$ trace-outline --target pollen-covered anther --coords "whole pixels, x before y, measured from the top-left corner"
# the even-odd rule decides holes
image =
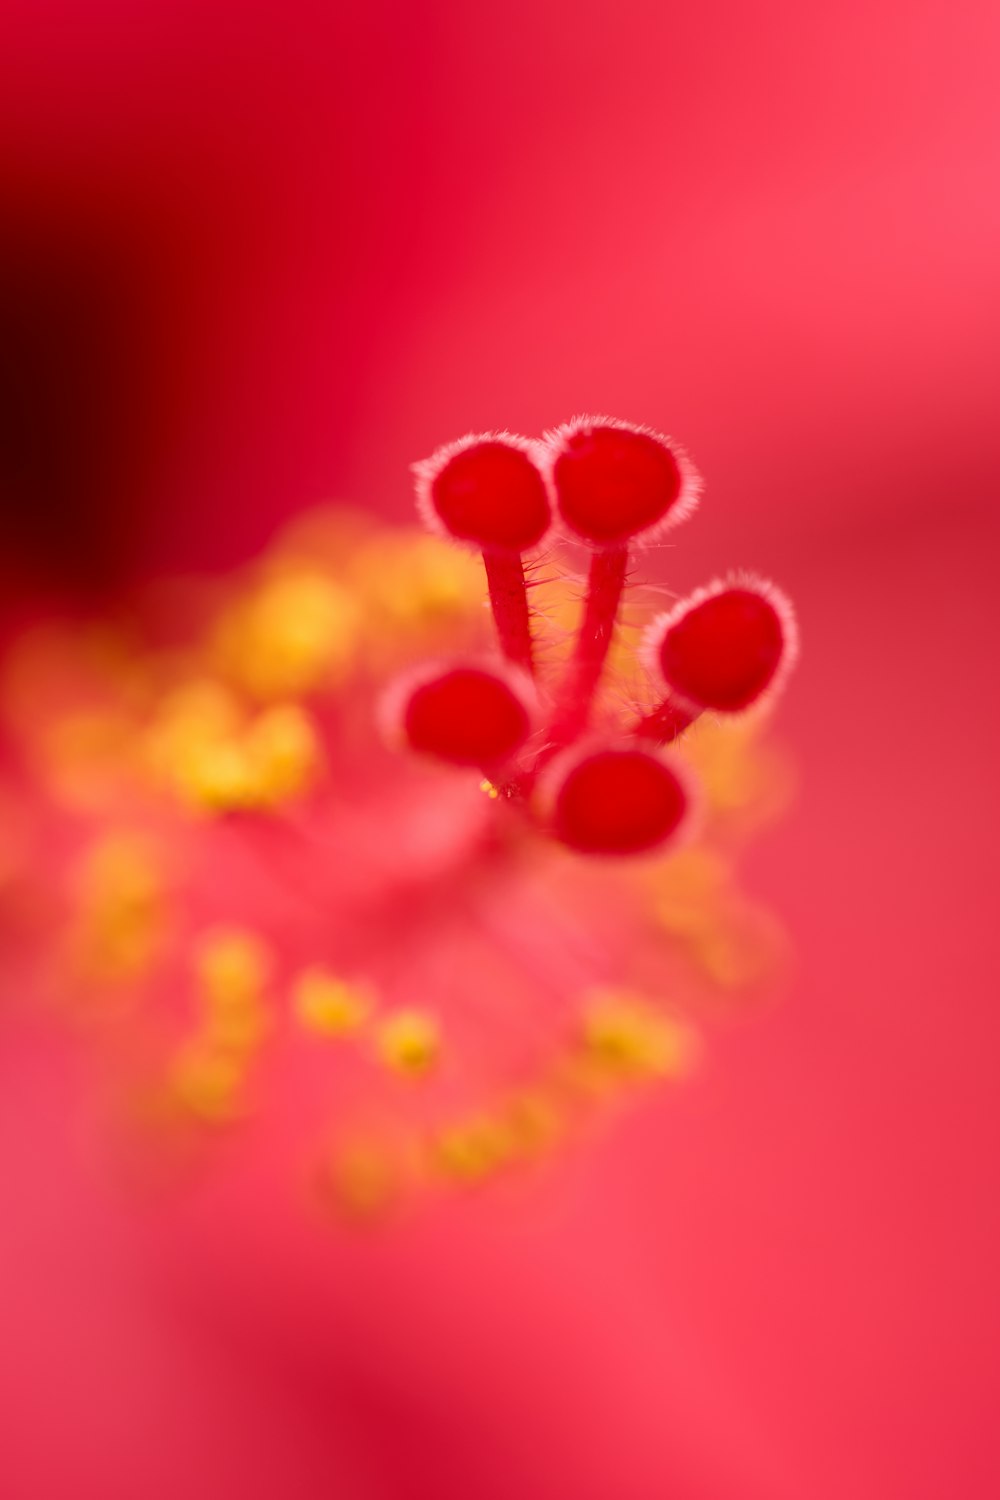
[[[515,1153],[516,1143],[508,1123],[500,1116],[485,1112],[445,1127],[433,1142],[432,1153],[435,1164],[448,1176],[470,1184],[485,1179],[509,1163]]]
[[[646,653],[652,668],[660,673],[669,693],[699,708],[734,714],[746,709],[778,686],[791,664],[796,646],[796,632],[793,613],[786,597],[772,585],[750,576],[719,582],[701,590],[652,623],[646,637]]]
[[[549,529],[552,517],[549,486],[537,460],[537,446],[529,440],[505,433],[471,435],[438,450],[431,458],[413,466],[417,481],[418,504],[427,521],[454,538],[484,549],[520,553],[537,545]]]
[[[245,736],[245,749],[250,765],[257,798],[261,804],[279,805],[295,797],[307,788],[318,768],[321,757],[319,737],[310,715],[297,704],[271,706],[253,721]]]
[[[542,787],[543,815],[555,837],[573,850],[594,855],[632,855],[663,848],[679,837],[691,805],[687,781],[678,766],[661,753],[637,747],[610,745],[568,755],[553,763]]]
[[[347,981],[320,967],[314,967],[301,974],[293,987],[293,1007],[298,1020],[307,1030],[330,1037],[341,1037],[355,1034],[362,1029],[374,1009],[375,1002],[372,992],[365,986]]]
[[[387,1067],[402,1074],[421,1075],[431,1070],[439,1060],[441,1045],[440,1027],[435,1017],[426,1011],[415,1008],[406,1008],[386,1017],[378,1027],[376,1037],[378,1055]]]
[[[164,938],[167,914],[163,875],[156,853],[141,838],[124,833],[111,833],[91,848],[79,874],[79,909],[72,937],[76,969],[85,977],[107,981],[137,979],[150,970]]]
[[[610,991],[596,991],[588,998],[583,1011],[580,1040],[584,1056],[604,1073],[613,1077],[635,1079],[681,1075],[689,1068],[694,1056],[695,1040],[690,1028],[644,998]]]
[[[272,957],[267,945],[251,931],[239,928],[218,928],[205,933],[200,940],[195,955],[196,970],[201,993],[206,1002],[221,1007],[236,1007],[256,1001],[261,997],[272,971]]]
[[[696,505],[700,487],[699,477],[683,450],[671,440],[643,427],[604,417],[580,417],[547,434],[548,459],[559,517],[570,532],[596,548],[620,547],[636,539],[648,541],[685,518]]]
[[[477,666],[458,665],[419,678],[415,683],[403,684],[390,701],[391,717],[396,717],[407,745],[413,750],[456,765],[485,768],[503,765],[521,749],[531,732],[532,721],[527,690],[513,677]]]

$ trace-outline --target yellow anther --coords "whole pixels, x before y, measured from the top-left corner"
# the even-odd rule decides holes
[[[239,729],[242,719],[240,707],[233,693],[222,684],[210,678],[198,678],[184,683],[168,692],[159,703],[152,728],[153,744],[167,755],[193,742],[199,743],[214,742],[229,737]]]
[[[302,974],[294,985],[293,1002],[295,1012],[302,1025],[310,1030],[330,1036],[345,1036],[356,1032],[362,1028],[374,1008],[374,997],[366,988],[340,980],[322,968],[313,968]]]
[[[319,739],[312,720],[304,710],[296,705],[282,705],[265,710],[252,722],[245,739],[245,752],[251,769],[259,800],[271,804],[279,804],[301,793],[312,779],[320,760]]]
[[[433,1145],[435,1159],[447,1174],[468,1182],[480,1181],[510,1161],[515,1153],[515,1141],[510,1127],[501,1119],[484,1114],[446,1128],[437,1135]]]
[[[237,1008],[258,1002],[270,976],[272,964],[269,948],[253,933],[244,929],[224,928],[204,934],[198,944],[195,956],[196,969],[203,999],[209,1006],[221,1008]]]
[[[794,774],[780,750],[761,739],[762,720],[752,714],[744,720],[715,721],[705,714],[681,739],[678,748],[695,769],[709,808],[730,820],[737,816],[742,826],[755,826],[772,818],[783,810],[794,793]]]
[[[223,1123],[237,1118],[245,1112],[244,1085],[244,1070],[239,1059],[228,1053],[195,1043],[181,1052],[174,1061],[170,1074],[170,1082],[175,1096],[184,1107],[200,1119],[212,1123]]]
[[[248,597],[240,599],[223,618],[217,631],[216,649],[220,662],[246,690],[259,699],[299,696],[335,678],[352,657],[358,621],[357,605],[348,592],[320,571],[297,566],[266,579]]]
[[[354,562],[354,573],[370,605],[396,622],[408,625],[451,619],[458,613],[475,608],[483,598],[482,574],[471,557],[439,539],[424,533],[406,532],[388,533],[382,532],[360,548]]]
[[[387,1017],[378,1028],[376,1039],[379,1053],[384,1063],[392,1069],[409,1074],[421,1074],[429,1071],[438,1059],[440,1050],[440,1030],[436,1019],[426,1012],[415,1009],[405,1009]]]
[[[210,679],[197,679],[175,689],[162,700],[145,738],[145,754],[148,767],[157,781],[171,788],[191,807],[216,811],[247,805],[252,799],[251,768],[240,746],[243,714],[231,691]]]
[[[625,994],[597,991],[589,998],[584,1007],[581,1038],[584,1055],[610,1075],[628,1078],[679,1075],[687,1069],[693,1054],[693,1036],[688,1027],[663,1013],[646,1000]]]
[[[257,769],[242,743],[234,741],[187,746],[179,755],[174,768],[175,785],[182,797],[190,806],[210,812],[224,812],[251,808],[258,805],[262,799]]]
[[[165,908],[161,870],[155,855],[143,839],[124,834],[112,834],[92,848],[82,870],[80,882],[80,907],[75,933],[78,960],[84,973],[96,978],[117,979],[137,978],[148,970],[162,942],[165,923]]]
[[[479,788],[490,800],[497,800],[500,794],[496,786],[488,779],[484,778],[479,784]]]

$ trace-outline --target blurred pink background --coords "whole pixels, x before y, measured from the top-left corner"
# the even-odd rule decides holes
[[[9,997],[0,1015],[0,1145],[6,1194],[0,1257],[0,1487],[11,1500],[306,1494],[397,1500],[933,1500],[997,1492],[997,985],[995,901],[998,256],[996,10],[924,0],[860,5],[581,3],[302,5],[15,3],[0,46],[0,371],[5,605],[112,590],[127,577],[251,556],[285,515],[329,497],[408,515],[409,462],[470,427],[535,431],[585,409],[651,422],[684,440],[708,480],[703,508],[665,572],[679,591],[734,563],[773,574],[798,602],[805,651],[781,721],[802,770],[800,805],[755,853],[751,874],[795,934],[799,970],[785,1003],[718,1038],[699,1081],[655,1100],[529,1211],[472,1201],[380,1240],[344,1241],[260,1211],[239,1171],[181,1209],[134,1211],[107,1180],[79,1098],[78,1061]]]

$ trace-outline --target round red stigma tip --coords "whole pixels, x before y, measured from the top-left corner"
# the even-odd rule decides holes
[[[531,726],[528,709],[511,686],[501,678],[483,668],[456,667],[418,685],[409,696],[403,714],[403,730],[412,749],[461,766],[486,767],[507,761],[526,742]]]
[[[676,832],[688,808],[688,797],[680,778],[661,756],[641,749],[603,749],[577,761],[565,775],[555,795],[552,824],[556,837],[566,845],[583,853],[615,855],[638,854],[663,845]]]
[[[774,680],[787,649],[786,625],[781,610],[765,592],[749,587],[735,585],[687,602],[668,618],[658,648],[658,658],[668,689],[701,708],[737,713],[753,704]]]
[[[424,490],[423,501],[442,528],[457,539],[474,543],[485,550],[496,549],[519,553],[536,545],[546,533],[552,520],[547,482],[533,459],[528,441],[497,436],[468,439],[444,449],[418,470]]]
[[[657,530],[687,514],[695,499],[694,474],[665,439],[639,428],[613,422],[573,422],[553,435],[552,474],[558,509],[564,523],[572,532],[595,546],[619,546],[636,537]]]

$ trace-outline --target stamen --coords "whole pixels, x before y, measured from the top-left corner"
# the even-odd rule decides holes
[[[394,1071],[412,1075],[420,1075],[430,1070],[438,1059],[441,1041],[439,1025],[434,1017],[427,1012],[414,1008],[399,1011],[385,1019],[378,1028],[377,1047],[383,1062]]]
[[[607,747],[572,758],[566,770],[556,762],[548,776],[552,832],[564,844],[582,853],[612,855],[637,854],[661,847],[678,834],[689,805],[689,797],[680,773],[660,754],[634,747]]]
[[[374,997],[367,987],[349,983],[318,967],[304,972],[296,982],[293,992],[293,1003],[296,1015],[306,1029],[326,1036],[337,1037],[355,1034],[361,1030],[374,1008]]]
[[[198,945],[195,958],[200,987],[204,996],[217,1004],[238,1006],[259,999],[271,973],[272,957],[268,948],[253,932],[236,927],[212,930],[203,936]]]
[[[581,1039],[584,1055],[603,1073],[614,1079],[635,1080],[660,1076],[679,1076],[690,1066],[695,1040],[690,1029],[641,997],[609,990],[592,992],[583,1009]]]
[[[96,980],[138,980],[152,967],[163,943],[168,914],[163,872],[155,850],[140,837],[122,833],[110,833],[91,848],[80,871],[79,910],[74,932],[75,967],[82,976]]]

